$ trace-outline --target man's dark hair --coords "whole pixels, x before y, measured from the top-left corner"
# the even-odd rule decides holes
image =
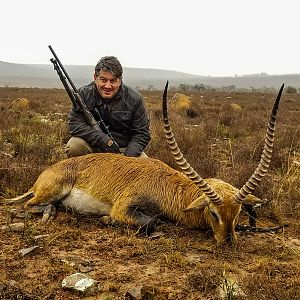
[[[113,56],[104,56],[98,61],[95,67],[95,72],[96,76],[98,76],[101,70],[108,71],[115,75],[117,78],[121,78],[123,73],[123,69],[121,64],[117,58]]]

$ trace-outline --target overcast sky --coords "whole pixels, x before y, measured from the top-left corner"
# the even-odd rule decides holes
[[[68,0],[0,0],[0,61],[30,64],[48,64],[51,57],[48,45],[52,45],[63,64],[75,64],[94,65],[103,55],[116,55],[125,67],[132,67],[166,69],[201,75],[219,76],[224,75],[228,76],[266,72],[272,74],[300,73],[300,39],[299,35],[300,21],[300,2],[296,0],[180,0],[113,0],[109,1],[95,0],[74,1]]]

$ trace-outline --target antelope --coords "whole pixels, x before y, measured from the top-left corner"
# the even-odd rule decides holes
[[[175,170],[159,160],[152,158],[144,158],[126,157],[120,154],[96,153],[65,159],[49,167],[42,172],[32,187],[25,194],[9,199],[2,199],[0,203],[23,203],[26,210],[35,211],[41,208],[44,212],[43,222],[47,222],[53,218],[56,207],[61,206],[83,215],[109,216],[113,220],[119,223],[137,227],[139,232],[148,235],[154,231],[157,219],[166,218],[191,228],[212,229],[215,238],[218,243],[227,242],[231,243],[236,240],[235,225],[243,202],[254,202],[258,199],[251,194],[267,171],[271,158],[274,138],[276,114],[283,88],[282,86],[275,101],[268,126],[264,150],[258,167],[252,176],[240,190],[221,180],[213,178],[203,179],[197,174],[184,158],[175,140],[170,126],[167,109],[167,82],[163,96],[163,122],[167,140],[172,153],[183,172]]]

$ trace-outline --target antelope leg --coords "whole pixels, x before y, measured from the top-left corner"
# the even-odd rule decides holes
[[[49,204],[45,205],[37,205],[30,208],[29,211],[31,213],[43,213],[43,216],[40,222],[45,224],[48,223],[53,220],[54,217],[56,213],[56,209],[54,205],[53,204]]]

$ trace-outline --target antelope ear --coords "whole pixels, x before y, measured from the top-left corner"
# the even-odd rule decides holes
[[[264,204],[269,201],[267,199],[263,199],[263,200],[251,194],[250,194],[248,195],[247,195],[245,199],[244,199],[242,203],[246,205],[249,205],[254,206],[260,204]]]
[[[199,197],[191,203],[190,204],[189,206],[184,209],[183,208],[183,212],[193,211],[196,210],[200,210],[202,209],[209,204],[210,200],[204,193],[203,195]]]

